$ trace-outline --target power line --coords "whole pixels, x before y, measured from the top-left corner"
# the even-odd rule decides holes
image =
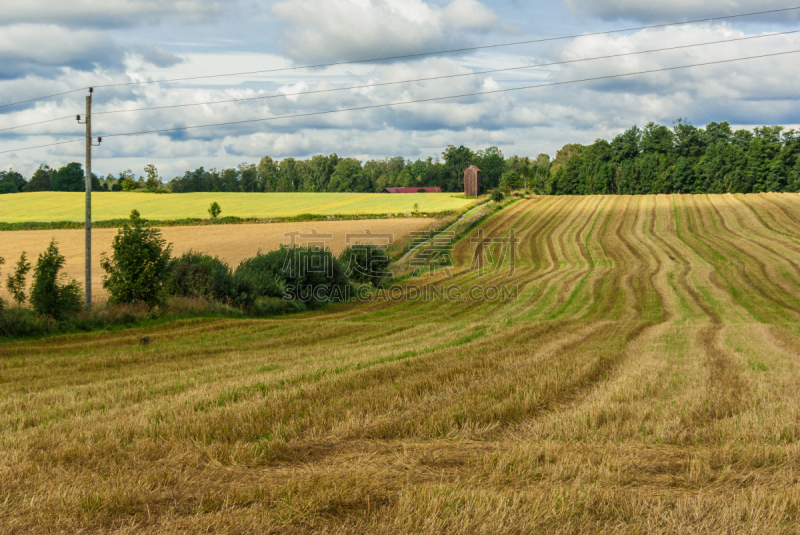
[[[143,81],[97,85],[91,87],[98,88],[118,87],[183,81],[255,74],[261,74],[327,67],[421,57],[450,54],[465,52],[548,42],[594,36],[684,25],[778,13],[800,10],[800,6],[794,7],[732,15],[691,20],[682,22],[666,23],[612,30],[513,42],[460,48],[368,59],[352,60],[291,67],[218,74],[214,75]],[[87,90],[89,86],[8,104],[0,105],[0,109],[49,98],[75,92]]]
[[[455,78],[546,67],[638,55],[734,42],[800,33],[800,29],[785,32],[714,41],[702,43],[669,47],[594,57],[505,68],[437,76],[398,81],[375,83],[348,87],[347,90],[362,89]],[[284,93],[224,100],[210,101],[149,107],[95,112],[94,115],[100,115],[168,109],[228,103],[290,97],[342,91],[344,88],[330,88],[318,90]]]
[[[737,38],[639,51],[562,61],[472,72],[379,83],[352,86],[346,89],[362,89],[429,81],[472,76],[529,69],[624,57],[705,46],[794,34],[800,33],[800,29],[784,32]],[[94,115],[101,115],[158,110],[228,103],[290,97],[341,91],[341,88],[327,89],[289,93],[273,94],[261,96],[222,100],[128,109],[94,112]],[[1,129],[2,132],[76,117],[73,115]]]
[[[81,137],[80,139],[76,139],[57,142],[46,144],[10,150],[1,151],[0,154],[30,150],[38,148],[49,147],[53,146],[69,144],[84,141]]]
[[[191,130],[196,129],[287,119],[319,115],[323,115],[413,104],[449,100],[532,89],[612,79],[692,68],[696,67],[707,66],[774,57],[800,53],[800,49],[796,50],[715,61],[626,73],[533,85],[438,97],[364,106],[335,110],[288,115],[256,119],[180,127],[116,134],[107,134],[101,137],[107,138]],[[53,144],[2,151],[1,154],[26,150],[47,146],[77,142],[82,140],[77,139]]]
[[[610,79],[690,68],[702,66],[706,66],[799,53],[800,49],[792,51],[760,55],[680,66],[596,77],[560,82],[556,82],[511,88],[486,91],[456,95],[397,102],[384,104],[371,105],[327,111],[288,115],[257,119],[163,129],[120,134],[110,134],[103,137],[117,137],[187,130],[249,123],[311,116],[396,106],[411,104],[455,99],[539,88]]]
[[[17,126],[0,129],[0,132],[4,132],[17,129],[38,125],[59,121],[67,119],[73,119],[77,116],[75,114],[66,116],[52,119],[50,119],[41,121]]]
[[[79,88],[61,92],[20,101],[2,105],[0,105],[0,109],[36,101],[77,92],[84,91],[89,88],[85,87]]]

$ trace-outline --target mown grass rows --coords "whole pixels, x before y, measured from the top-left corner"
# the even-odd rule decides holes
[[[749,531],[790,532],[800,519],[800,487],[796,478],[800,438],[800,390],[796,385],[800,347],[799,307],[800,224],[798,195],[753,196],[551,197],[517,202],[484,223],[484,237],[508,236],[512,227],[521,240],[515,273],[479,276],[469,269],[477,245],[466,238],[455,245],[453,279],[440,274],[408,282],[428,285],[518,284],[520,299],[514,302],[378,302],[340,307],[281,320],[249,321],[187,321],[150,331],[151,345],[138,347],[139,330],[0,346],[0,414],[3,484],[0,490],[0,532],[61,530],[170,532],[209,529],[225,532],[447,533],[648,531],[667,532]]]

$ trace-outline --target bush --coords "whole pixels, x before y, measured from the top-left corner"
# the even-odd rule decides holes
[[[501,202],[505,197],[504,193],[500,190],[496,189],[492,191],[491,197],[492,201],[499,202]]]
[[[256,257],[243,261],[234,273],[234,282],[233,293],[231,297],[231,303],[237,306],[251,309],[259,298],[267,296],[282,298],[285,294],[285,280],[281,279],[279,275],[267,268],[264,263],[259,261],[263,255],[257,255]]]
[[[346,274],[351,281],[358,283],[372,283],[375,287],[380,286],[382,280],[390,278],[394,275],[388,271],[390,260],[388,253],[385,248],[370,244],[355,244],[346,248],[340,255],[338,259],[346,268]]]
[[[110,292],[109,301],[115,303],[133,303],[140,302],[152,306],[162,303],[166,296],[164,286],[169,272],[171,247],[163,240],[159,229],[147,227],[137,211],[133,210],[130,217],[130,223],[125,223],[114,238],[112,260],[105,255],[101,255],[101,265],[107,274],[102,285]]]
[[[1,313],[4,307],[4,302],[1,297],[0,300],[0,311]],[[2,266],[5,262],[4,258],[2,257],[0,257],[0,266]]]
[[[349,295],[350,285],[343,265],[327,250],[298,247],[282,248],[265,254],[261,253],[241,263],[234,274],[241,295],[247,294],[250,303],[261,297],[274,297],[283,298],[288,301],[297,300],[305,304],[309,308],[316,308],[327,302],[338,302],[346,300]],[[245,293],[246,284],[250,286]]]
[[[57,330],[58,326],[57,322],[52,318],[38,315],[32,310],[25,308],[12,308],[0,312],[0,339],[6,338],[11,339],[42,336],[53,333]]]
[[[30,301],[34,309],[38,313],[50,316],[56,319],[61,319],[78,312],[83,308],[82,290],[78,282],[74,279],[66,284],[60,284],[58,280],[60,271],[66,262],[64,256],[60,255],[55,241],[53,240],[46,251],[39,256],[34,272]]]
[[[169,295],[189,297],[200,297],[222,301],[232,300],[234,296],[234,278],[230,267],[218,258],[197,252],[189,251],[178,258],[171,260],[168,277],[164,287]]]
[[[0,194],[9,194],[18,193],[18,189],[12,184],[8,183],[0,183]]]
[[[303,311],[307,307],[301,302],[296,300],[288,301],[275,297],[263,297],[256,300],[253,307],[253,313],[257,316],[270,316],[294,313]]]

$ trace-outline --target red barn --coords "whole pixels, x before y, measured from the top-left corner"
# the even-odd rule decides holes
[[[406,187],[408,188],[400,187],[394,187],[390,188],[384,188],[381,193],[416,193],[420,192],[433,193],[440,193],[442,192],[440,187]]]

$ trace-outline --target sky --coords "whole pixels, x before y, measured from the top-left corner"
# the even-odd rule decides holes
[[[97,86],[93,96],[93,134],[107,138],[93,152],[93,171],[104,175],[130,169],[139,176],[148,163],[156,164],[164,181],[199,167],[223,169],[269,156],[277,160],[333,153],[362,160],[398,156],[413,159],[439,156],[448,145],[465,145],[477,150],[497,145],[506,156],[554,155],[565,144],[610,139],[635,124],[643,126],[652,121],[670,126],[681,117],[699,126],[728,120],[736,129],[776,124],[796,129],[800,123],[800,53],[579,83],[549,84],[782,52],[800,51],[800,34],[769,35],[800,30],[800,9],[781,13],[598,35],[586,34],[800,6],[783,0],[652,1],[632,0],[232,0],[25,0],[0,0],[0,143],[0,164],[0,169],[12,168],[29,177],[39,165],[59,166],[84,159],[83,142],[25,150],[18,149],[81,138],[84,131],[73,116],[84,113],[86,90],[14,106],[3,105],[89,86]],[[565,36],[579,36],[530,44],[313,68],[306,66],[501,44]],[[544,66],[539,65],[748,37],[753,39],[665,51]],[[335,110],[476,93],[488,94],[339,113]],[[126,110],[255,97],[271,98],[132,112]],[[114,135],[227,122],[235,124],[170,132],[118,136]],[[325,114],[263,121],[259,119],[316,112]],[[288,68],[283,71],[232,76],[217,75]],[[192,77],[180,82],[117,85]],[[24,125],[64,117],[57,121],[29,126]],[[440,80],[406,81],[454,75]],[[499,91],[542,84],[539,88]]]

